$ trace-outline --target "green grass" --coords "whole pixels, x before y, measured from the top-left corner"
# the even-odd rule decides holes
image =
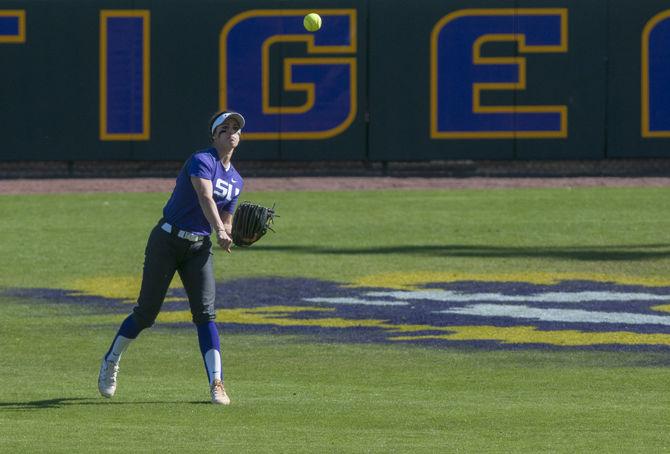
[[[46,307],[34,318],[28,305],[5,308],[2,384],[4,389],[0,403],[0,432],[5,452],[26,450],[65,451],[131,450],[168,452],[230,450],[237,452],[318,452],[434,452],[446,450],[516,452],[603,452],[624,451],[657,452],[669,442],[666,426],[669,404],[667,385],[670,378],[661,354],[594,352],[563,353],[538,351],[484,352],[391,346],[320,344],[296,337],[224,336],[222,345],[233,405],[226,409],[206,404],[206,389],[194,331],[155,329],[144,333],[123,358],[119,395],[110,402],[98,397],[95,382],[99,357],[111,334],[109,326],[82,327],[75,313],[63,314],[61,309]],[[49,316],[48,330],[43,317]]]
[[[0,297],[0,452],[95,452],[99,451],[242,452],[660,452],[670,449],[668,351],[486,350],[401,345],[324,343],[309,337],[281,335],[222,335],[224,369],[233,405],[224,409],[207,404],[207,387],[194,329],[157,328],[143,332],[121,362],[119,394],[110,401],[97,397],[96,381],[99,362],[118,326],[96,321],[93,309]],[[330,193],[250,193],[248,199],[278,204],[277,232],[248,250],[215,254],[218,279],[247,276],[299,276],[347,282],[375,273],[437,270],[473,273],[598,272],[620,276],[670,278],[670,188],[580,189],[465,191],[385,191]],[[141,272],[144,243],[167,197],[163,194],[0,196],[1,257],[0,287],[69,287],[80,278],[137,276]]]
[[[414,270],[444,270],[472,273],[525,272],[530,269],[552,272],[602,272],[638,276],[666,276],[670,266],[670,188],[573,189],[331,192],[285,192],[249,194],[250,199],[267,203],[278,202],[277,231],[252,248],[229,255],[216,253],[217,275],[221,278],[257,275],[298,276],[346,281],[368,274]],[[2,255],[11,259],[0,262],[0,286],[63,286],[75,278],[99,276],[132,276],[141,273],[143,252],[148,233],[160,216],[167,194],[87,194],[0,197],[0,227],[3,233]]]

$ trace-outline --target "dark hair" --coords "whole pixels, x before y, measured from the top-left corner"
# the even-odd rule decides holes
[[[215,140],[212,132],[211,129],[214,122],[218,117],[224,113],[228,113],[230,111],[226,110],[221,110],[223,111],[219,111],[213,115],[212,116],[209,121],[208,131],[210,140],[211,141]]]

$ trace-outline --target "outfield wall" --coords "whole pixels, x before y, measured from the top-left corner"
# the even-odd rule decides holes
[[[670,5],[660,0],[569,0],[517,1],[414,0],[410,10],[404,0],[335,1],[87,0],[0,1],[0,160],[179,160],[208,143],[206,124],[212,112],[225,107],[241,111],[247,118],[241,160],[317,160],[582,159],[670,157]],[[304,13],[318,11],[325,22],[321,30],[312,34],[301,28]]]

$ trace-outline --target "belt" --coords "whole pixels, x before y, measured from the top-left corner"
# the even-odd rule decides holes
[[[175,228],[169,223],[166,222],[161,224],[161,229],[168,233],[169,233],[178,237],[193,242],[197,242],[205,240],[205,236],[200,236],[193,233]]]

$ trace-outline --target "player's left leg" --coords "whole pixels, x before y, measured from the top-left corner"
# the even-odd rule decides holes
[[[220,344],[218,330],[213,320],[208,322],[196,325],[201,353],[205,364],[205,368],[209,379],[211,399],[212,403],[219,404],[228,405],[230,400],[225,390],[222,379],[222,370],[220,350]]]
[[[216,316],[215,309],[215,283],[210,242],[208,238],[202,245],[195,244],[189,252],[189,258],[177,269],[188,297],[193,320],[197,330],[200,348],[209,382],[212,403],[226,405],[231,403],[223,385],[223,376],[220,351],[220,343],[218,331],[214,320]]]

